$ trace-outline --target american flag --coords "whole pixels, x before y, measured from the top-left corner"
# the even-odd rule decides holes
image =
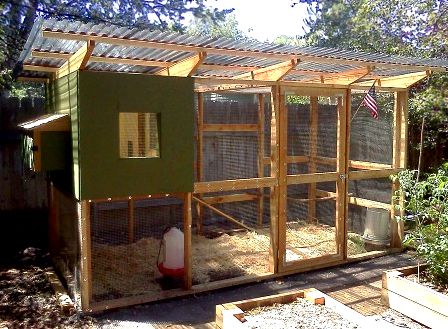
[[[376,100],[375,87],[375,82],[364,97],[360,105],[361,106],[365,106],[369,109],[370,113],[373,118],[378,119],[378,109]]]

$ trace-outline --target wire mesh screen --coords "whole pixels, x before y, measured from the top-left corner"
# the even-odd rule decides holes
[[[251,178],[263,176],[263,172],[258,168],[261,155],[269,156],[270,122],[270,113],[267,117],[260,112],[259,95],[235,93],[220,94],[208,93],[203,95],[202,150],[202,163],[197,165],[201,173],[202,181],[211,181],[244,178]],[[269,97],[265,97],[264,102],[265,113],[269,111]],[[195,134],[198,136],[197,125]],[[199,180],[198,173],[195,180]]]
[[[167,229],[175,227],[183,231],[183,200],[172,197],[125,201],[92,202],[90,208],[91,230],[92,279],[93,301],[100,301],[144,294],[158,295],[161,291],[181,287],[181,280],[162,276],[157,269],[159,252],[163,250],[161,242]]]
[[[287,142],[288,156],[298,156],[303,158],[295,158],[296,163],[289,166],[288,174],[313,173],[325,171],[335,171],[336,166],[337,124],[337,105],[334,100],[324,97],[312,97],[297,96],[292,98],[287,98],[288,120]],[[299,162],[307,163],[306,167]],[[324,163],[327,166],[319,166]]]
[[[393,119],[394,97],[392,93],[381,93],[377,94],[378,114],[378,119],[374,119],[367,108],[363,106],[359,107],[364,94],[353,94],[352,99],[350,141],[350,160],[355,160],[388,164],[392,164],[393,134]]]
[[[391,204],[392,192],[392,184],[389,178],[383,178],[379,179],[370,179],[349,181],[349,193],[350,199],[356,198],[359,205],[349,204],[348,221],[347,220],[348,232],[348,240],[355,240],[363,245],[366,251],[373,250],[379,250],[387,248],[390,238],[390,214],[388,206]],[[354,253],[349,253],[349,255],[354,255]],[[361,239],[357,239],[360,235]]]
[[[66,282],[69,292],[76,302],[80,303],[80,252],[78,222],[78,202],[74,197],[65,194],[53,187],[54,200],[50,205],[51,208],[50,213],[55,214],[54,221],[50,221],[50,231],[55,232],[56,236],[51,238],[52,242],[52,257],[53,263],[57,271],[63,278]]]
[[[288,262],[308,259],[337,253],[336,240],[336,208],[335,195],[329,192],[335,188],[330,186],[336,184],[333,182],[323,184],[321,183],[290,185],[288,186],[287,197],[286,247],[285,261]]]
[[[257,189],[253,190],[235,191],[223,193],[210,193],[203,195],[202,199],[215,209],[205,206],[200,207],[200,218],[196,211],[193,216],[202,223],[194,231],[192,241],[192,266],[193,284],[198,284],[250,275],[258,275],[270,272],[269,265],[270,235],[269,198],[268,189]]]

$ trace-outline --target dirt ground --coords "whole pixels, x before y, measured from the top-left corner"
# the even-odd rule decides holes
[[[0,264],[0,329],[23,328],[90,328],[95,327],[100,323],[96,319],[78,314],[70,316],[61,314],[51,287],[44,273],[46,268],[50,266],[49,256],[38,249],[30,247],[21,252],[11,261],[6,264]]]

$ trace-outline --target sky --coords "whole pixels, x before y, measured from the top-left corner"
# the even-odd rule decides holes
[[[291,7],[292,0],[207,0],[208,5],[222,9],[225,8],[235,8],[234,13],[239,24],[239,28],[249,36],[262,41],[272,41],[277,37],[281,35],[294,36],[303,34],[303,19],[307,16],[306,9],[306,5],[302,4]]]

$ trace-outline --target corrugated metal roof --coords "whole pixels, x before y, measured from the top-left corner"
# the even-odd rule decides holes
[[[230,77],[245,73],[245,69],[231,68],[225,66],[236,66],[262,68],[277,64],[292,58],[296,58],[300,60],[296,67],[283,79],[291,81],[298,81],[310,78],[310,75],[298,71],[317,71],[327,73],[338,73],[372,65],[376,68],[367,76],[393,76],[426,70],[432,68],[448,69],[448,61],[436,59],[421,59],[328,48],[308,47],[298,47],[249,41],[240,41],[223,38],[214,38],[170,32],[153,31],[142,29],[119,27],[114,25],[91,23],[85,23],[73,21],[49,19],[44,21],[37,21],[33,29],[22,53],[20,60],[25,64],[54,67],[59,67],[64,63],[65,59],[47,58],[36,58],[31,56],[31,50],[49,52],[73,54],[86,42],[84,41],[44,37],[40,31],[62,32],[83,37],[101,37],[132,41],[154,42],[169,46],[183,46],[183,49],[165,49],[147,46],[140,47],[133,44],[125,45],[120,45],[108,43],[97,40],[92,56],[98,56],[104,58],[121,58],[174,63],[191,56],[193,51],[208,51],[207,56],[202,64],[219,65],[223,67],[214,69],[199,68],[194,76],[202,77],[215,76]],[[154,73],[162,68],[139,65],[103,63],[92,60],[88,63],[87,70],[141,73]],[[189,50],[185,47],[196,47]]]

